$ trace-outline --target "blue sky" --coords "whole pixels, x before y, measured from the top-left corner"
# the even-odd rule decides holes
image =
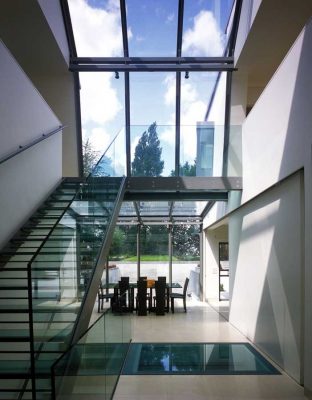
[[[80,73],[83,134],[84,138],[89,138],[97,150],[104,151],[111,139],[124,125],[124,81],[122,72],[118,80],[114,78],[114,73]],[[176,41],[178,6],[178,0],[126,0],[128,29],[129,49],[130,56],[176,56]],[[71,14],[78,56],[123,56],[120,16],[119,0],[69,0]],[[185,0],[182,56],[213,56],[222,55],[225,39],[223,33],[231,8],[232,0]],[[173,126],[175,122],[175,73],[130,73],[130,85],[131,125],[148,125],[155,121],[160,125]],[[203,121],[211,90],[216,77],[216,73],[191,73],[187,81],[182,73],[181,125],[195,125],[197,121]],[[174,129],[161,128],[159,134],[163,147],[174,150]],[[189,130],[190,141],[185,143],[186,154],[184,159],[193,160],[196,150],[192,144],[192,137],[196,132],[195,127],[193,133]],[[137,128],[132,138],[132,151],[133,153],[141,129]],[[167,155],[168,162],[171,155]]]

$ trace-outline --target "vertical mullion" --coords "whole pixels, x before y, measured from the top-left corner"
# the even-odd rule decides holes
[[[131,135],[130,122],[130,81],[129,72],[125,72],[125,120],[126,148],[126,170],[127,176],[131,176],[131,140],[130,133]]]
[[[181,121],[181,72],[176,72],[176,118],[175,125],[176,123],[175,136],[175,175],[179,177],[180,171],[180,143]],[[176,56],[181,58],[182,48],[183,22],[184,6],[184,0],[179,0],[178,17],[177,37],[177,41]]]
[[[175,132],[175,176],[179,176],[180,172],[180,126],[181,104],[181,72],[176,72],[176,118],[175,125],[176,123]]]
[[[169,285],[173,284],[172,283],[172,261],[173,257],[172,246],[172,224],[170,224],[168,228],[168,241],[169,263]]]
[[[141,234],[141,224],[138,224],[137,227],[137,280],[139,280],[140,274],[140,268],[141,246],[141,238],[140,240]]]
[[[127,176],[131,176],[131,149],[130,126],[130,81],[129,72],[125,72],[125,124],[126,146],[126,172]],[[127,30],[127,21],[125,0],[120,0],[120,4],[121,20],[122,29],[123,47],[124,57],[129,57],[128,39]]]

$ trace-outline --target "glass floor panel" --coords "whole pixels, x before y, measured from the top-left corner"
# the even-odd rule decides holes
[[[254,375],[281,374],[267,360],[248,343],[144,343],[131,343],[129,350],[122,372],[123,375],[212,375]]]

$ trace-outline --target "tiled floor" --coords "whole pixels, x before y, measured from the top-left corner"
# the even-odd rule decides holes
[[[257,400],[263,399],[278,400],[299,400],[305,399],[302,388],[286,375],[270,376],[184,376],[121,376],[114,395],[114,400],[205,400],[236,400],[240,399]],[[175,314],[169,314],[162,316],[149,315],[145,317],[132,316],[132,334],[133,342],[247,342],[246,338],[242,335],[211,307],[206,304],[192,301],[188,305],[188,310],[186,314],[179,308]]]

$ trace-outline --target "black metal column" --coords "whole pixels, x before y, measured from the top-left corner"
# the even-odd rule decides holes
[[[137,227],[137,280],[139,280],[140,274],[140,259],[141,253],[140,255],[141,249],[141,224],[138,224]]]

